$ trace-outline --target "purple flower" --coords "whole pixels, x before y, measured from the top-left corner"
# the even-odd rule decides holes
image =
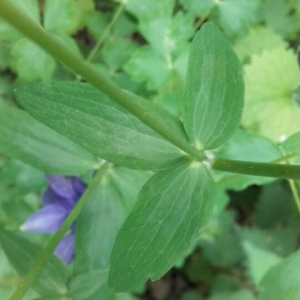
[[[43,193],[41,199],[43,207],[38,211],[27,219],[21,226],[21,230],[34,232],[47,233],[53,233],[58,230],[81,196],[86,189],[86,185],[77,177],[69,176],[45,175],[49,185]],[[75,224],[73,224],[68,232],[59,243],[55,251],[55,252],[65,263],[70,264],[74,257],[75,245]]]

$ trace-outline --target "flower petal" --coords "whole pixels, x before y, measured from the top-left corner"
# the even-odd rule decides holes
[[[66,176],[52,175],[48,174],[47,173],[46,178],[48,181],[50,186],[56,194],[57,194],[65,198],[71,199],[75,199],[76,195],[73,187],[72,178],[71,176]]]
[[[70,233],[63,237],[61,241],[59,243],[55,250],[55,252],[66,264],[70,264],[72,261],[74,257],[75,247],[75,235],[74,233]]]
[[[77,200],[81,197],[87,187],[87,186],[80,178],[76,177],[71,177],[72,182],[74,190],[78,198]]]
[[[26,220],[21,227],[21,230],[28,231],[46,233],[53,233],[57,231],[69,213],[67,209],[61,205],[57,204],[49,204],[35,213]]]
[[[61,196],[54,192],[54,191],[51,187],[47,187],[44,191],[41,197],[41,201],[44,207],[50,204],[58,204],[64,206],[70,211],[71,211],[74,206],[75,203],[73,199],[65,198]]]

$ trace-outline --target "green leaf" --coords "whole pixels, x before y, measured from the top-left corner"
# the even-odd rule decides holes
[[[241,66],[233,51],[232,51],[228,42],[217,28],[211,23],[206,23],[196,35],[193,41],[190,53],[183,106],[183,119],[186,130],[191,140],[197,148],[204,149],[216,148],[226,141],[236,130],[240,122],[243,105],[243,95],[244,89]]]
[[[251,28],[248,34],[244,37],[236,41],[235,46],[234,44],[234,49],[237,55],[242,62],[246,62],[254,55],[261,55],[264,50],[270,50],[281,47],[282,48],[286,48],[287,44],[281,37],[269,29],[261,26],[256,26],[258,27]]]
[[[18,100],[21,105],[25,107],[27,111],[37,119],[85,148],[100,157],[117,164],[126,166],[130,168],[143,169],[157,169],[169,167],[181,159],[182,155],[180,150],[171,144],[135,117],[113,102],[104,94],[87,84],[62,82],[50,84],[29,84],[21,86],[17,89],[16,94]],[[150,111],[153,107],[145,107]],[[163,117],[157,114],[158,119]],[[147,100],[144,105],[148,105]]]
[[[210,20],[217,22],[225,32],[229,36],[233,36],[237,35],[240,36],[244,35],[251,26],[255,24],[259,21],[259,8],[260,0],[227,0],[225,1],[214,1],[216,5],[215,9],[210,17]]]
[[[295,158],[290,159],[288,160],[293,162],[294,163],[298,163],[299,165],[300,157],[300,132],[298,132],[288,137],[282,144],[282,148],[284,149],[285,153],[295,155]]]
[[[107,270],[101,270],[96,270],[79,275],[76,276],[71,279],[68,285],[69,287],[71,297],[75,300],[86,300],[90,299],[89,297],[95,293],[99,288],[107,282],[108,272]]]
[[[30,81],[41,80],[45,81],[51,78],[56,66],[55,60],[47,53],[41,48],[33,42],[26,38],[22,38],[13,45],[11,50],[10,65],[13,70],[18,74],[18,79],[22,81]]]
[[[167,18],[171,16],[174,8],[174,5],[175,1],[173,0],[165,0],[157,1],[149,0],[145,0],[141,2],[140,0],[130,0],[126,1],[122,0],[117,0],[117,2],[125,2],[126,11],[127,10],[141,20],[146,20],[155,17]]]
[[[119,38],[109,41],[108,41],[104,44],[102,49],[100,53],[101,57],[109,68],[110,68],[111,72],[113,72],[123,67],[127,60],[131,57],[132,53],[136,50],[137,46],[131,41],[127,39],[123,39]]]
[[[286,50],[281,47],[269,51],[265,51],[259,56],[253,56],[251,64],[245,67],[245,83],[246,87],[245,96],[245,106],[242,123],[246,128],[269,138],[277,142],[285,139],[286,137],[299,131],[300,125],[300,110],[298,105],[292,101],[293,91],[299,86],[300,78],[299,67],[298,69],[296,55],[290,50]]]
[[[93,155],[63,136],[32,118],[32,117],[22,110],[8,107],[3,107],[0,111],[0,152],[10,157],[16,158],[45,172],[51,173],[62,174],[78,175],[95,168],[98,164],[96,159]]]
[[[193,241],[207,222],[212,211],[214,194],[214,183],[205,166],[200,163],[194,163],[190,164],[184,163],[167,170],[156,173],[144,186],[140,192],[136,204],[118,233],[111,257],[110,280],[110,287],[116,291],[128,291],[138,287],[148,279],[157,280],[175,264],[186,252]]]
[[[42,250],[42,247],[37,244],[33,243],[13,232],[11,232],[1,229],[0,232],[0,242],[8,258],[21,277],[24,276],[30,269],[39,254]],[[53,254],[45,263],[34,283],[33,287],[42,295],[50,295],[65,294],[67,291],[66,283],[69,276],[67,267],[55,256]]]
[[[292,255],[288,258],[277,264],[267,272],[267,273],[263,278],[260,283],[260,291],[259,300],[296,300],[300,298],[300,280],[299,276],[300,258],[300,251],[298,251]]]
[[[294,202],[290,191],[280,182],[276,182],[262,188],[255,211],[255,223],[262,228],[274,228],[286,226],[293,212],[294,208]]]
[[[120,228],[135,202],[138,193],[140,189],[149,177],[148,173],[126,169],[122,167],[110,167],[106,172],[102,180],[96,188],[90,199],[87,202],[76,223],[76,249],[75,274],[81,274],[96,269],[108,269],[110,262],[109,260],[116,236]],[[95,230],[97,230],[97,234],[95,236]]]
[[[201,15],[208,12],[213,8],[214,8],[216,1],[212,0],[200,0],[202,1],[194,0],[179,0],[179,1],[184,8],[189,11],[195,14],[196,15]]]
[[[282,258],[275,254],[269,251],[260,248],[248,241],[244,241],[243,246],[245,251],[247,255],[247,265],[249,274],[251,278],[251,279],[255,285],[258,285],[260,281],[266,272],[273,266],[282,260]]]
[[[58,33],[68,34],[73,33],[77,30],[80,24],[81,20],[83,14],[86,9],[88,10],[92,6],[91,1],[86,1],[85,7],[80,5],[83,1],[65,0],[47,0],[45,5],[44,22],[44,26],[46,30]]]
[[[211,222],[209,228],[205,232],[204,237],[200,239],[199,245],[201,246],[203,253],[204,257],[210,261],[213,266],[221,267],[225,268],[237,265],[242,260],[244,255],[237,229],[234,225],[235,217],[233,213],[227,212],[223,212],[220,216]]]
[[[234,292],[222,293],[217,293],[212,295],[208,300],[255,300],[256,298],[252,295],[250,291],[245,289],[242,289]]]
[[[288,36],[297,31],[297,29],[290,15],[290,10],[285,0],[280,0],[275,1],[269,0],[265,0],[262,8],[262,12],[263,18],[267,26],[275,32],[283,36]]]
[[[172,75],[172,71],[167,62],[163,57],[154,52],[154,50],[148,46],[137,49],[132,56],[126,64],[124,68],[126,72],[130,74],[135,81],[140,82],[147,81],[147,88],[150,90],[154,90],[158,89],[170,79]],[[159,72],[156,71],[159,70]]]

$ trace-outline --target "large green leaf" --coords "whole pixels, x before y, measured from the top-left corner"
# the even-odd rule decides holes
[[[95,157],[84,149],[77,145],[73,142],[44,125],[34,119],[23,110],[7,107],[2,107],[0,111],[0,153],[20,160],[45,172],[61,174],[79,175],[87,171],[92,170],[97,166],[97,161]]]
[[[259,300],[296,300],[300,299],[300,279],[299,275],[300,259],[300,251],[298,251],[292,255],[288,258],[279,263],[269,270],[263,278],[260,284],[260,291]]]
[[[63,82],[65,83],[42,84],[29,84],[20,86],[16,92],[17,99],[21,105],[25,107],[28,112],[40,121],[69,138],[98,156],[114,163],[132,168],[141,169],[159,169],[169,167],[181,159],[182,155],[181,151],[175,147],[135,117],[113,102],[105,95],[88,84],[72,83]],[[163,120],[164,114],[161,117],[157,109],[150,107],[152,103],[145,101],[145,109],[152,112],[157,117],[158,121],[173,122],[173,119]],[[140,101],[135,99],[133,94],[133,101]]]
[[[206,23],[196,35],[192,43],[189,60],[183,107],[183,118],[185,127],[190,138],[197,148],[204,149],[216,148],[228,139],[236,130],[240,122],[242,112],[244,87],[243,83],[241,65],[231,48],[229,43],[213,23]]]
[[[75,273],[80,274],[94,270],[109,268],[111,251],[117,234],[120,228],[135,202],[137,195],[139,191],[150,175],[145,172],[131,170],[121,167],[109,167],[102,180],[96,188],[90,198],[87,202],[76,223],[76,250]]]
[[[185,254],[193,240],[204,226],[209,218],[212,210],[214,197],[214,184],[209,172],[202,163],[182,163],[170,169],[156,173],[144,186],[140,192],[135,206],[126,220],[119,232],[112,252],[110,274],[110,287],[116,291],[129,291],[140,286],[148,279],[157,280],[166,272]]]
[[[15,233],[0,229],[0,243],[8,258],[21,277],[24,276],[30,269],[35,260],[42,250],[42,247],[37,244],[31,242]],[[69,276],[67,267],[56,257],[53,254],[46,262],[39,273],[39,275],[35,280],[33,287],[42,295],[52,295],[65,294],[67,291],[66,283]]]
[[[100,270],[108,270],[110,262],[110,256],[116,236],[122,224],[135,202],[138,192],[147,179],[149,178],[150,174],[138,171],[131,170],[121,167],[109,167],[103,178],[86,204],[76,223],[76,256],[74,269],[76,276],[88,276]],[[107,277],[104,284],[101,278],[97,277],[94,281],[97,285],[96,290],[93,288],[90,292],[89,300],[107,299],[111,297],[112,293],[107,284]]]

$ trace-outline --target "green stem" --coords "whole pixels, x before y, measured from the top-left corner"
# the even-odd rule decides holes
[[[215,183],[219,186],[223,185],[238,179],[246,175],[244,174],[239,174],[237,175],[230,176],[219,180],[219,181]],[[269,163],[271,164],[284,162],[288,159],[294,158],[300,156],[300,154],[289,154],[287,155],[286,155]]]
[[[96,70],[87,62],[83,60],[67,48],[57,39],[47,32],[32,19],[26,15],[13,4],[13,1],[5,0],[0,0],[0,16],[26,36],[35,42],[55,58],[60,61],[83,78],[123,107],[132,114],[138,118],[144,123],[186,153],[198,160],[204,160],[204,154],[191,145],[182,135],[178,134],[179,124],[177,132],[171,129],[170,126],[176,122],[167,122],[158,116],[156,112],[150,112],[144,105],[150,105],[148,101],[121,89],[111,81],[106,78]],[[169,119],[172,118],[163,110],[163,114],[168,115]]]
[[[101,36],[94,47],[90,53],[87,58],[87,61],[90,62],[94,59],[96,55],[104,41],[107,37],[110,31],[122,12],[125,5],[125,1],[122,1],[116,10],[111,20],[104,30],[103,34]]]
[[[108,163],[104,163],[99,169],[96,175],[93,179],[84,193],[72,211],[68,216],[64,222],[56,233],[51,239],[44,250],[40,254],[25,277],[23,279],[14,293],[10,299],[11,300],[18,300],[22,299],[29,288],[37,276],[43,265],[46,261],[53,253],[55,249],[59,242],[70,228],[79,215],[83,208],[85,204],[92,194],[102,178],[108,166]]]
[[[225,171],[227,172],[259,176],[266,177],[270,177],[282,179],[286,179],[299,180],[300,178],[300,166],[298,165],[275,164],[269,163],[263,163],[240,161],[234,160],[230,160],[218,158],[214,158],[211,163],[211,168],[215,170]]]

